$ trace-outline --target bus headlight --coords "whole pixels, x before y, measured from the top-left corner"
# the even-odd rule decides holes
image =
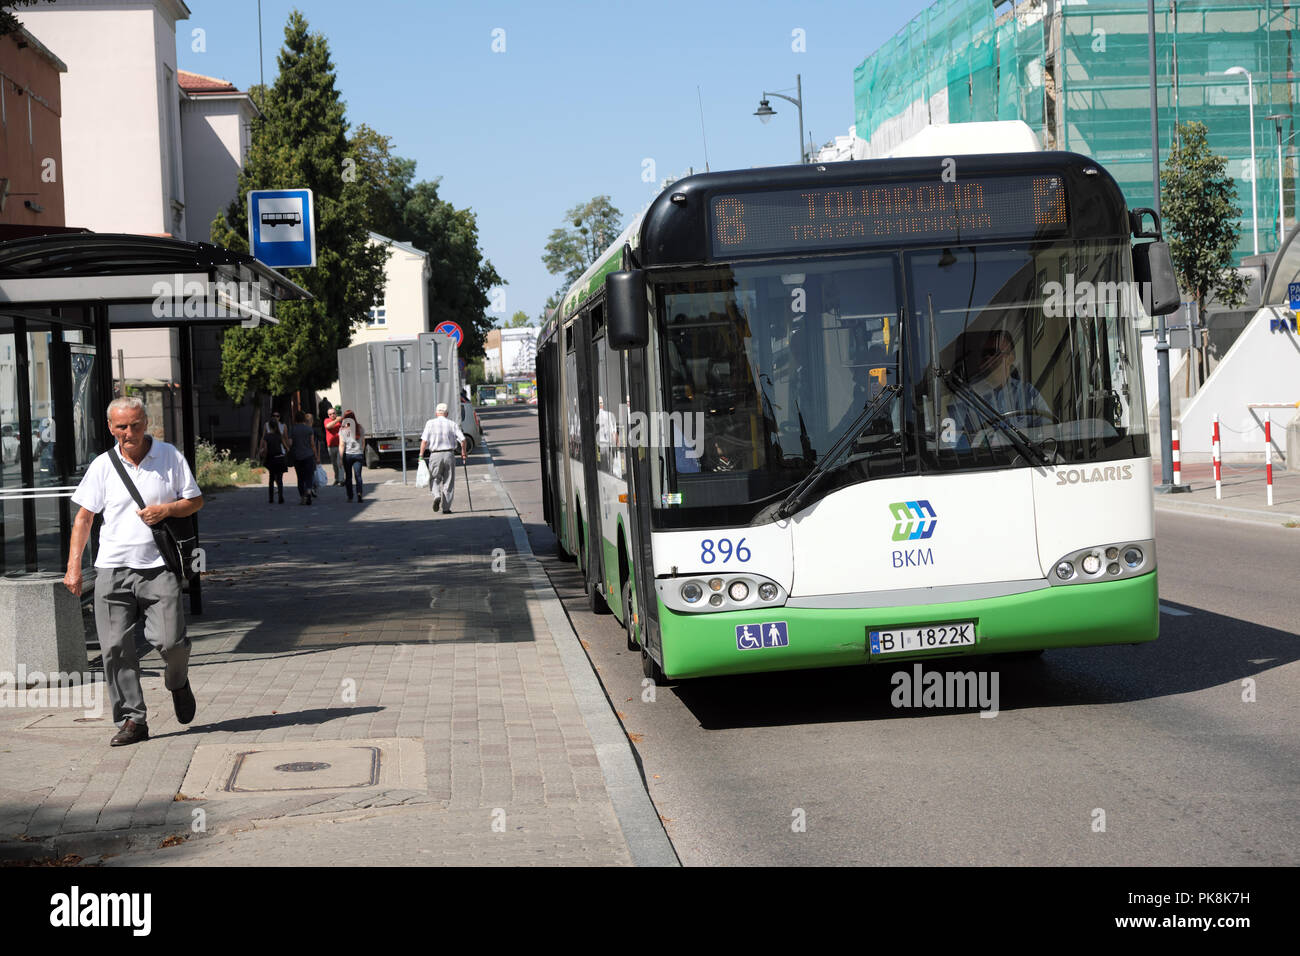
[[[764,601],[770,601],[774,600],[779,592],[777,586],[769,582],[765,582],[759,586],[758,591],[759,598]]]
[[[740,602],[748,598],[750,591],[748,584],[740,579],[732,582],[728,589],[728,594],[733,601]]]
[[[699,584],[695,582],[689,582],[681,587],[681,597],[688,603],[693,604],[699,602],[703,594],[703,590]]]
[[[1148,574],[1156,571],[1155,542],[1151,538],[1146,540],[1101,544],[1076,550],[1061,556],[1052,564],[1046,579],[1046,584],[1079,586],[1097,582],[1123,580]]]

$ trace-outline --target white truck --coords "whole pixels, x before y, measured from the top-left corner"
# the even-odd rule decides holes
[[[457,347],[451,337],[443,333],[427,332],[412,338],[362,343],[338,351],[339,383],[342,406],[354,411],[365,434],[365,465],[370,469],[386,463],[400,467],[403,432],[408,456],[418,452],[421,432],[426,421],[433,416],[438,403],[446,403],[452,415],[462,408],[461,385]]]

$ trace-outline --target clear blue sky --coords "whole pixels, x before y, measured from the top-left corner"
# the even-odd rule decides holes
[[[928,0],[813,0],[561,3],[553,2],[484,3],[312,0],[298,3],[262,0],[265,82],[273,83],[287,15],[296,6],[328,41],[350,125],[365,123],[393,139],[396,153],[417,160],[417,179],[441,178],[442,197],[477,213],[481,247],[506,282],[504,318],[521,309],[535,319],[560,280],[548,274],[540,259],[547,237],[569,207],[608,193],[627,221],[656,194],[659,180],[705,168],[698,85],[712,170],[792,163],[799,153],[795,106],[773,97],[778,115],[765,125],[752,115],[764,90],[794,93],[796,74],[802,74],[805,125],[819,145],[846,132],[854,120],[853,69],[928,4]],[[179,68],[229,80],[243,90],[259,80],[256,0],[186,0],[193,16],[177,25]],[[643,160],[655,163],[655,182],[642,182]],[[492,52],[496,29],[504,30],[505,52]],[[192,50],[194,29],[203,29],[204,52]],[[805,53],[792,50],[795,30],[803,30]]]

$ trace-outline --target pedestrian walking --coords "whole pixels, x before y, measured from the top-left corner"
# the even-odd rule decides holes
[[[165,665],[164,686],[171,691],[177,720],[186,725],[194,718],[196,703],[187,678],[190,648],[181,601],[181,579],[167,567],[154,538],[153,529],[166,519],[190,516],[204,506],[202,496],[188,463],[175,447],[147,435],[148,417],[139,397],[121,397],[108,403],[108,426],[118,445],[93,460],[70,500],[81,507],[73,524],[64,584],[74,596],[82,594],[82,557],[96,513],[104,516],[96,559],[95,617],[113,719],[119,730],[109,743],[115,747],[148,740],[147,712],[140,682],[140,666],[134,641],[137,624],[143,619],[145,638],[157,649]],[[116,457],[146,506],[140,508],[120,473]]]
[[[340,426],[340,439],[347,496],[348,501],[352,501],[354,493],[354,476],[356,501],[360,504],[363,500],[362,468],[364,460],[364,431],[352,410],[347,410],[343,415]]]
[[[343,484],[341,454],[339,434],[342,418],[343,409],[339,406],[335,406],[330,411],[324,422],[326,438],[326,450],[329,456],[333,470],[333,486],[339,486]]]
[[[268,503],[275,503],[277,490],[279,503],[284,504],[284,475],[288,468],[288,459],[285,441],[276,422],[268,421],[259,446],[258,456],[268,470]]]
[[[294,425],[290,432],[289,441],[289,451],[296,473],[301,505],[311,505],[316,462],[313,431],[304,412],[298,411],[294,417]]]
[[[459,425],[447,416],[448,408],[447,403],[438,403],[434,417],[427,421],[421,436],[420,457],[425,457],[427,450],[431,493],[434,497],[433,510],[449,515],[454,494],[455,473],[454,468],[454,454],[458,442],[462,462],[466,462],[465,437]]]

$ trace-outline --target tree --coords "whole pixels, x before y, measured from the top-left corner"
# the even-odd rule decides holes
[[[314,268],[286,270],[288,277],[313,294],[313,301],[282,303],[276,308],[279,324],[227,330],[222,345],[222,388],[237,402],[259,393],[281,394],[326,387],[337,379],[337,349],[349,345],[353,323],[362,320],[383,291],[386,250],[367,244],[367,210],[371,192],[359,177],[347,175],[349,145],[344,106],[335,85],[335,74],[324,35],[310,32],[301,12],[293,11],[285,28],[285,43],[278,60],[279,73],[271,89],[250,89],[262,112],[254,121],[248,157],[239,177],[237,195],[227,210],[213,221],[211,232],[213,243],[238,251],[247,251],[247,192],[259,188],[307,187],[313,189],[317,221],[318,265]]]
[[[16,31],[21,27],[21,23],[9,8],[33,6],[41,0],[10,0],[0,7],[0,38]],[[56,0],[47,0],[52,4]]]
[[[392,140],[362,124],[353,137],[351,153],[356,177],[366,196],[366,223],[374,232],[410,244],[429,254],[431,273],[429,280],[430,328],[446,321],[455,321],[465,334],[458,353],[468,361],[482,355],[484,338],[494,323],[485,313],[490,302],[489,291],[494,286],[506,284],[479,249],[476,217],[470,209],[457,209],[438,195],[439,179],[413,183],[416,161],[392,155]]]
[[[531,319],[525,311],[519,310],[514,313],[511,318],[503,323],[503,328],[515,328],[526,327],[530,325]]]
[[[348,156],[345,160],[345,179],[351,174],[360,185],[365,195],[366,223],[371,230],[387,237],[407,241],[397,234],[405,232],[402,216],[416,168],[416,161],[392,155],[392,140],[363,123],[359,125],[350,140]]]
[[[1162,169],[1161,182],[1161,203],[1165,228],[1169,235],[1170,252],[1182,289],[1194,297],[1203,323],[1206,300],[1212,295],[1229,308],[1239,304],[1245,297],[1246,279],[1235,271],[1233,259],[1239,236],[1237,222],[1241,214],[1233,181],[1226,175],[1226,160],[1210,152],[1206,138],[1207,126],[1198,122],[1185,122],[1178,125],[1178,136]]]
[[[468,360],[482,355],[486,336],[494,321],[485,313],[490,301],[489,290],[495,286],[506,284],[479,249],[476,216],[470,209],[457,209],[437,195],[439,180],[419,182],[409,189],[402,211],[403,236],[395,236],[429,253],[432,272],[430,280],[430,318],[431,328],[445,321],[455,321],[465,335],[459,349],[460,356]]]
[[[572,224],[572,228],[556,228],[550,234],[542,260],[552,275],[563,275],[566,291],[618,236],[620,232],[621,211],[612,206],[609,195],[599,195],[586,203],[574,206],[566,214],[566,221]]]

